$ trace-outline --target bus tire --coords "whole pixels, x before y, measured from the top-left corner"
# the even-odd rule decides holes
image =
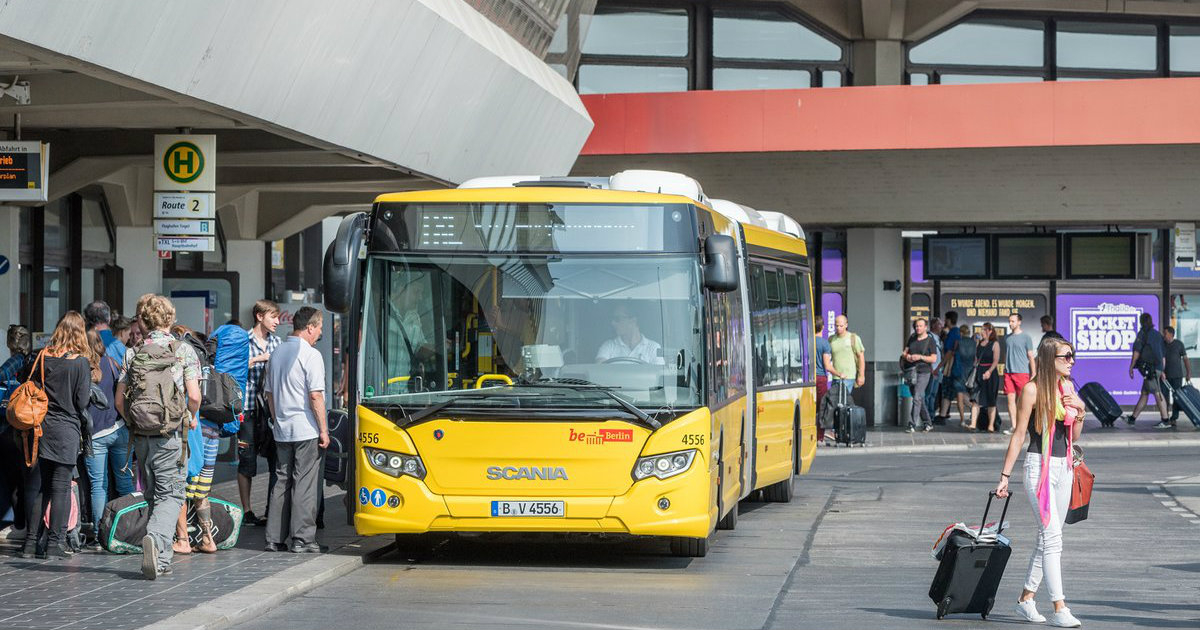
[[[788,503],[792,500],[794,489],[794,476],[789,476],[788,479],[772,484],[764,489],[763,492],[765,501],[776,503]]]
[[[670,541],[670,546],[671,554],[676,557],[697,558],[701,558],[706,556],[708,552],[710,543],[710,538],[671,537]]]

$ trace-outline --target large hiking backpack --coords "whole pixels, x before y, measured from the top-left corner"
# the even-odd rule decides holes
[[[38,444],[42,433],[42,423],[48,411],[48,397],[43,388],[45,384],[44,375],[44,363],[46,351],[42,350],[34,362],[28,380],[14,390],[9,397],[6,412],[7,421],[17,430],[22,432],[22,445],[24,450],[26,467],[32,467],[37,457]],[[34,371],[38,372],[41,386],[34,382]],[[29,447],[28,433],[32,433],[32,448]]]
[[[218,426],[222,437],[230,437],[238,434],[243,420],[245,403],[244,396],[244,384],[247,376],[249,356],[249,334],[238,326],[227,324],[220,327],[209,337],[204,354],[209,361],[205,363],[202,391],[201,416],[211,423]]]
[[[165,436],[179,429],[183,419],[188,416],[186,392],[176,384],[172,371],[177,359],[175,354],[179,342],[172,341],[166,345],[150,342],[144,343],[136,349],[127,367],[129,374],[129,390],[126,421],[133,435]]]

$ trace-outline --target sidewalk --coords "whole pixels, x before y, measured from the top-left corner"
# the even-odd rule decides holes
[[[944,425],[939,425],[929,432],[905,433],[903,426],[877,426],[868,428],[867,447],[819,446],[817,457],[872,453],[911,453],[964,450],[1001,450],[1007,447],[1010,437],[1001,433],[969,432],[960,426],[956,414]],[[1185,416],[1181,415],[1176,429],[1154,429],[1159,419],[1156,413],[1143,413],[1135,426],[1130,426],[1122,418],[1111,428],[1105,428],[1089,413],[1085,418],[1084,431],[1079,443],[1082,448],[1103,447],[1146,447],[1191,445],[1200,446],[1200,433]],[[1012,427],[1005,414],[999,414],[997,422],[1004,428]]]
[[[151,582],[141,576],[139,555],[117,555],[104,552],[84,552],[63,560],[28,560],[16,558],[17,545],[4,540],[0,546],[0,627],[30,629],[55,628],[113,630],[140,628],[154,624],[162,628],[221,627],[261,608],[269,608],[294,595],[321,585],[362,565],[364,555],[388,543],[391,539],[359,537],[346,523],[341,490],[327,486],[325,528],[317,533],[320,544],[329,546],[329,553],[316,555],[264,552],[264,528],[248,526],[241,531],[237,547],[214,554],[175,555],[172,574]],[[237,501],[236,483],[231,480],[215,485],[214,495]],[[253,506],[265,505],[266,473],[255,479]],[[232,466],[218,464],[219,478],[232,476]]]

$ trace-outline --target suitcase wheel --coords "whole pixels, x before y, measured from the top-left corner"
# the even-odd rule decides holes
[[[991,611],[994,604],[994,598],[989,598],[986,603],[985,609],[981,613],[981,618],[986,620]]]
[[[950,597],[946,597],[937,604],[937,610],[936,615],[938,620],[943,619],[947,613],[951,604],[952,600]]]

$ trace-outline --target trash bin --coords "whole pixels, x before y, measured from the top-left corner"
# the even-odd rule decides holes
[[[911,391],[907,383],[901,382],[897,389],[898,394],[897,407],[896,426],[907,426],[911,415],[913,404],[913,399]]]

